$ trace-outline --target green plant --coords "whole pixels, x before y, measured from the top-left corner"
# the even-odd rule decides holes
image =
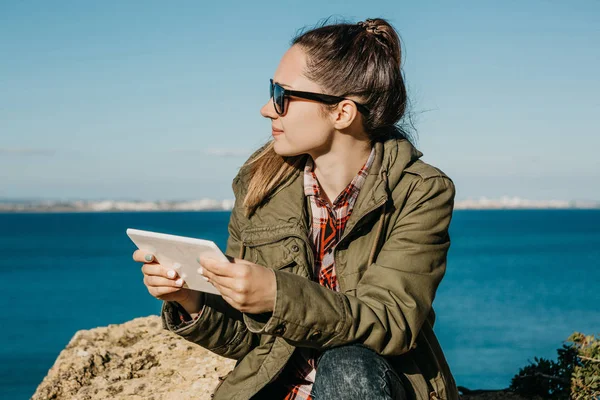
[[[543,399],[549,399],[568,400],[570,392],[570,379],[576,360],[576,350],[564,344],[562,348],[557,350],[558,354],[558,362],[541,358],[534,357],[535,362],[520,369],[518,374],[513,377],[509,389],[523,396],[528,397],[540,396]]]
[[[509,389],[520,395],[531,398],[536,396],[546,399],[569,400],[567,399],[584,400],[600,399],[600,341],[593,336],[588,336],[575,332],[565,342],[561,348],[557,350],[558,356],[557,362],[541,358],[534,357],[534,362],[520,369],[518,374],[513,377]]]
[[[577,352],[578,362],[573,371],[571,378],[571,398],[577,400],[600,399],[600,336],[596,337],[592,335],[587,336],[581,333],[575,332],[567,340]]]

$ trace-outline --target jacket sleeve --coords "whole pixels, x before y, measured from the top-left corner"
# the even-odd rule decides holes
[[[437,288],[445,273],[447,252],[450,245],[448,230],[454,203],[455,189],[451,180],[443,175],[421,180],[410,195],[374,263],[368,267],[357,286],[356,297],[336,292],[298,275],[285,271],[276,271],[277,290],[274,310],[266,319],[264,314],[256,315],[244,314],[244,319],[250,331],[283,337],[290,344],[301,347],[326,348],[359,342],[385,356],[399,355],[409,351],[415,344],[419,332],[431,309]]]
[[[197,318],[192,322],[182,323],[179,309],[174,302],[163,301],[161,316],[163,328],[167,329],[181,336],[187,340],[200,345],[221,356],[234,359],[239,359],[245,356],[252,349],[259,344],[260,336],[248,330],[240,312],[232,307],[218,295],[203,293],[202,300],[203,306]],[[229,235],[225,254],[232,257],[238,257],[241,244],[240,235],[245,219],[242,205],[243,197],[236,197],[235,204],[232,211],[228,227]],[[234,181],[234,193],[239,179],[239,175]]]

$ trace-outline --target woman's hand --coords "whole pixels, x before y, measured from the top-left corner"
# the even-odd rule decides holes
[[[186,288],[182,288],[183,280],[176,271],[165,267],[157,262],[152,254],[144,252],[140,250],[136,250],[133,254],[133,260],[144,263],[142,270],[144,277],[143,281],[151,295],[160,300],[167,301],[174,301],[179,303],[187,309],[187,305],[194,303],[192,297],[193,297],[192,290]]]
[[[235,258],[233,262],[222,262],[207,258],[201,257],[199,261],[203,269],[203,274],[220,292],[224,300],[236,309],[242,312],[254,314],[273,311],[276,295],[276,282],[274,270],[240,259]]]

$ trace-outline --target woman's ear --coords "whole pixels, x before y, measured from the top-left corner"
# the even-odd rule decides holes
[[[346,129],[353,123],[357,116],[358,111],[355,103],[349,100],[342,100],[338,105],[332,112],[332,116],[335,129],[340,130]]]

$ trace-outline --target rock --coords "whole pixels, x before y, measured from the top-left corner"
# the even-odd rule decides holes
[[[32,400],[61,399],[90,400],[103,399],[164,400],[209,399],[213,388],[218,384],[218,377],[225,375],[234,367],[236,361],[221,357],[162,328],[160,316],[150,316],[133,320],[123,324],[78,331],[58,357],[54,364],[33,395]]]
[[[58,357],[54,364],[33,395],[32,400],[63,399],[83,400],[116,399],[145,400],[166,400],[209,399],[213,389],[219,382],[219,376],[225,376],[234,366],[236,361],[221,357],[162,328],[160,316],[150,316],[132,320],[123,324],[78,331]],[[525,399],[507,391],[494,391],[476,390],[462,396],[463,400],[523,400]]]

